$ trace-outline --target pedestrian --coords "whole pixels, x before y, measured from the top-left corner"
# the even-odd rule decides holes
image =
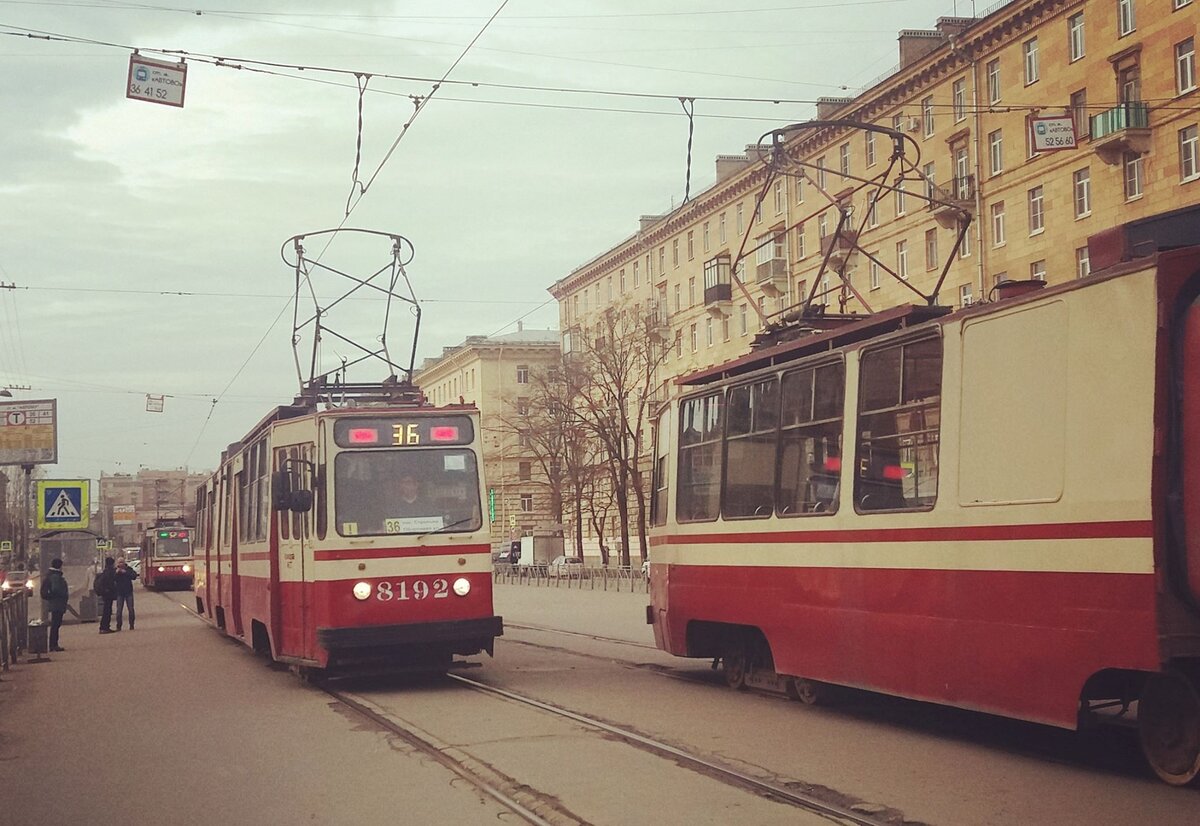
[[[113,633],[111,626],[111,620],[114,600],[116,596],[115,583],[115,560],[111,557],[105,557],[103,570],[94,578],[93,590],[102,603],[102,609],[99,632],[102,634]]]
[[[122,556],[117,558],[114,577],[116,600],[116,631],[122,630],[124,608],[128,607],[129,629],[134,630],[135,623],[134,596],[133,582],[138,578],[138,573],[126,565],[126,559]]]
[[[49,636],[49,650],[53,652],[60,652],[65,650],[59,643],[59,634],[64,615],[68,607],[69,595],[69,588],[62,570],[63,561],[59,558],[53,558],[50,564],[50,569],[45,573],[40,593],[51,620]]]

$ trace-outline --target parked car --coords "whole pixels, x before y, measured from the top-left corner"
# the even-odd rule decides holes
[[[0,581],[0,589],[5,593],[11,593],[23,587],[32,592],[35,584],[29,573],[23,570],[12,570],[5,573],[2,583]]]
[[[559,555],[548,565],[547,572],[548,577],[557,577],[578,578],[584,576],[584,567],[581,559],[574,557],[570,557],[563,555]]]

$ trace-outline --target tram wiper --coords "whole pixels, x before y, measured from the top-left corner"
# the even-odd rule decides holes
[[[458,520],[448,525],[445,525],[439,529],[422,534],[418,536],[418,539],[422,539],[432,534],[445,532],[455,527],[471,521],[476,517],[473,516],[469,516]]]

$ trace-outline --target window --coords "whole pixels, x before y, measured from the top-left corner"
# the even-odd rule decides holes
[[[908,279],[908,262],[907,264],[908,254],[907,241],[903,240],[896,243],[896,253],[897,265],[896,272],[899,278],[904,279]]]
[[[1086,245],[1075,250],[1076,274],[1076,278],[1083,278],[1090,274],[1090,258],[1089,249]]]
[[[968,283],[960,286],[960,307],[967,307],[973,305],[973,289],[972,284]]]
[[[806,255],[805,241],[804,234],[804,224],[802,223],[796,226],[795,230],[796,260],[803,259]]]
[[[687,260],[694,260],[694,231],[689,229],[686,239],[686,244]]]
[[[864,132],[865,148],[865,163],[868,168],[872,166],[876,163],[875,144],[875,133],[871,131]]]
[[[1002,200],[991,205],[991,221],[993,236],[993,245],[998,246],[1002,245],[1006,242],[1005,229],[1005,205]]]
[[[877,194],[872,192],[868,197],[866,223],[866,228],[876,228],[879,223],[878,219]]]
[[[1072,93],[1070,97],[1070,107],[1077,139],[1088,137],[1090,133],[1090,119],[1087,109],[1087,93],[1084,89]]]
[[[720,482],[722,475],[722,438],[724,411],[721,393],[717,392],[684,401],[681,406],[678,448],[678,468],[677,519],[681,522],[715,520],[719,512],[720,494]]]
[[[1086,217],[1091,214],[1090,193],[1090,168],[1084,168],[1073,173],[1074,210],[1076,219]]]
[[[748,335],[748,304],[742,303],[739,307],[739,335],[744,336]]]
[[[665,246],[660,246],[658,253],[658,263],[660,275],[666,275],[665,254]]]
[[[530,409],[530,403],[528,398],[518,397],[516,400],[516,411],[519,416],[528,416]]]
[[[966,91],[965,86],[966,82],[965,78],[961,78],[954,81],[952,85],[952,104],[953,116],[956,123],[965,120],[966,116]]]
[[[1002,130],[996,130],[988,134],[990,172],[993,176],[1003,172],[1003,141]]]
[[[639,261],[634,261],[632,264],[632,268],[633,286],[635,289],[639,287],[640,283]]]
[[[795,188],[796,202],[801,204],[804,200],[804,183],[805,179],[803,174],[802,174],[795,177]]]
[[[882,267],[878,260],[878,253],[872,253],[869,268],[869,283],[870,289],[874,290],[879,289]]]
[[[934,198],[936,194],[936,179],[935,162],[930,161],[922,169],[922,174],[925,184],[925,196],[930,199]]]
[[[706,319],[706,347],[712,347],[714,342],[714,332],[713,319],[710,314]]]
[[[520,496],[520,511],[524,513],[531,513],[533,510],[533,493],[522,493]]]
[[[844,143],[839,148],[839,169],[841,177],[844,179],[850,174],[850,147],[849,143]]]
[[[619,272],[619,291],[621,295],[624,295],[626,291],[626,271],[623,267]]]
[[[923,99],[921,104],[923,131],[924,136],[928,137],[933,135],[935,130],[933,107],[933,99],[931,95]]]
[[[986,73],[988,97],[989,103],[994,104],[1000,102],[1001,96],[1000,61],[998,58],[988,62],[986,68]]]
[[[690,277],[688,283],[688,306],[691,307],[696,306],[696,281],[695,277]]]
[[[677,330],[676,335],[675,342],[676,358],[681,358],[683,354],[683,347],[682,330]]]
[[[775,182],[773,190],[774,192],[774,204],[775,214],[779,215],[784,213],[786,206],[786,200],[785,179],[781,178]]]
[[[1024,62],[1024,79],[1025,85],[1029,85],[1039,80],[1038,41],[1036,37],[1027,41],[1023,44]]]
[[[1191,4],[1192,0],[1174,0],[1173,5],[1174,9],[1178,9],[1183,8]]]
[[[779,423],[779,475],[775,483],[774,505],[779,517],[837,512],[842,463],[841,439],[844,402],[844,366],[841,361],[810,368],[791,371],[783,375],[781,383],[782,412]]]
[[[1046,264],[1045,260],[1041,260],[1030,263],[1030,276],[1031,280],[1046,281]]]
[[[959,259],[970,258],[972,247],[971,235],[973,224],[967,224],[962,233],[962,239],[959,248]]]
[[[1177,93],[1181,94],[1196,89],[1195,54],[1194,38],[1189,38],[1175,46],[1176,85]]]
[[[728,342],[730,339],[730,324],[728,315],[722,315],[722,333],[723,341]]]
[[[1118,0],[1117,4],[1118,18],[1118,30],[1119,36],[1125,36],[1131,33],[1135,30],[1136,26],[1134,4],[1134,0]]]
[[[817,227],[819,240],[823,240],[828,235],[828,212],[826,211],[818,215]]]
[[[1085,56],[1084,19],[1083,11],[1068,18],[1068,43],[1069,61],[1074,62]]]
[[[719,216],[718,221],[718,243],[724,245],[727,241],[727,228],[726,213],[722,212]]]
[[[736,205],[735,216],[736,214],[736,232],[739,237],[742,236],[745,229],[744,220],[744,205],[740,203]]]
[[[673,287],[673,293],[675,308],[675,312],[678,313],[683,310],[681,292],[681,285],[675,284]]]
[[[1028,208],[1028,219],[1029,231],[1031,235],[1040,233],[1044,231],[1044,187],[1040,185],[1029,190],[1027,194]]]
[[[825,158],[823,155],[822,157],[818,158],[816,163],[817,167],[816,183],[819,188],[825,189],[827,185],[826,177]]]
[[[529,383],[529,365],[518,365],[516,369],[516,382],[519,384],[525,384]]]
[[[518,481],[528,481],[531,479],[532,471],[532,463],[529,461],[520,461],[518,464]]]
[[[1200,176],[1200,159],[1198,159],[1198,126],[1194,124],[1179,131],[1179,149],[1181,181],[1190,181]]]
[[[697,325],[694,323],[690,325],[690,348],[693,353],[698,351],[698,332]]]
[[[677,238],[672,240],[672,263],[674,268],[678,268],[680,263],[679,250],[679,239]]]
[[[761,456],[775,451],[780,412],[779,383],[775,377],[729,388],[726,421],[726,454],[722,513],[726,518],[767,517],[773,512],[774,462],[763,462]]]
[[[1143,157],[1139,154],[1127,152],[1123,154],[1124,182],[1124,190],[1127,201],[1141,196],[1143,189],[1142,177],[1143,165]]]
[[[862,512],[927,509],[932,507],[937,497],[942,346],[940,338],[927,338],[866,352],[861,356],[857,432],[858,443],[854,492],[855,509]]]
[[[905,181],[902,179],[896,182],[894,191],[895,199],[895,211],[897,216],[901,216],[905,214]]]
[[[667,516],[667,506],[669,489],[668,456],[670,418],[669,411],[664,411],[657,421],[657,434],[654,445],[652,473],[651,524],[657,526],[665,524]]]
[[[606,278],[606,286],[607,300],[610,304],[613,299],[613,279],[611,275]]]

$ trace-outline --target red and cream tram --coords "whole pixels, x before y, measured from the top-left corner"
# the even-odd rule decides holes
[[[219,469],[197,493],[198,524],[196,610],[225,633],[303,673],[375,670],[445,670],[457,655],[491,654],[503,622],[493,611],[489,532],[482,515],[481,439],[478,410],[467,406],[435,408],[422,405],[365,406],[320,410],[309,403],[278,408],[223,453]]]
[[[655,452],[650,620],[659,648],[681,656],[720,658],[729,684],[774,686],[812,702],[827,683],[851,686],[1071,728],[1135,708],[1143,749],[1154,771],[1169,784],[1184,785],[1200,775],[1200,246],[1132,258],[1136,232],[1122,228],[1091,243],[1094,273],[1085,279],[1029,292],[952,312],[935,307],[900,308],[772,345],[717,368],[681,379],[681,393],[660,412]]]
[[[151,589],[192,589],[194,580],[194,564],[192,542],[193,530],[181,525],[165,525],[145,531],[140,553],[140,577],[144,587]]]

